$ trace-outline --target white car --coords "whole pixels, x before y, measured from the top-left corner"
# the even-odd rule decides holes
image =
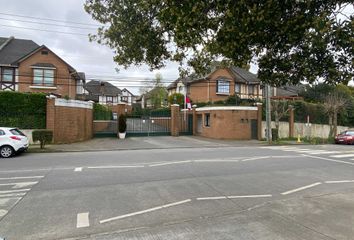
[[[7,158],[12,156],[16,153],[21,152],[23,152],[27,150],[29,145],[29,141],[26,135],[22,133],[19,129],[15,128],[10,128],[0,127],[0,157]]]

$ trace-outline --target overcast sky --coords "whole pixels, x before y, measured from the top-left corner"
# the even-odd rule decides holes
[[[157,71],[151,72],[147,66],[143,66],[137,67],[133,66],[126,70],[114,63],[113,58],[113,51],[107,47],[93,42],[89,42],[88,38],[85,34],[96,32],[95,26],[79,25],[62,21],[76,22],[90,24],[97,24],[83,9],[84,0],[0,0],[0,36],[5,37],[14,36],[15,38],[30,39],[40,45],[45,45],[56,53],[71,65],[78,71],[85,72],[88,79],[93,79],[108,80],[114,78],[124,78],[129,77],[129,83],[127,80],[111,82],[122,88],[126,87],[134,93],[138,93],[139,87],[131,87],[143,84],[136,81],[148,78],[153,78],[157,72],[161,72],[164,81],[170,82],[178,78],[178,64],[174,63],[170,63],[164,68]],[[59,21],[54,21],[34,19],[16,16],[4,15],[6,14],[29,16],[37,18],[47,18],[61,20]],[[22,29],[25,28],[32,28],[53,31],[66,32],[85,35],[79,35],[49,32],[36,30]],[[64,25],[64,27],[30,23],[27,21]],[[250,71],[256,73],[258,68],[252,64]],[[94,29],[79,29],[80,27]],[[116,72],[116,68],[120,69],[119,73]],[[352,7],[349,12],[353,12]],[[74,26],[79,28],[74,28],[69,26]]]

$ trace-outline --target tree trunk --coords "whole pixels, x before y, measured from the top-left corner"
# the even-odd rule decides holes
[[[334,111],[333,120],[333,133],[332,137],[335,137],[337,134],[337,126],[338,112],[336,111]]]
[[[329,137],[329,138],[333,136],[333,117],[331,113],[329,113],[329,125],[330,129],[328,137]]]
[[[275,122],[275,126],[278,132],[279,132],[279,124],[280,126],[279,119],[280,121],[279,116],[277,109],[275,112],[274,110]]]

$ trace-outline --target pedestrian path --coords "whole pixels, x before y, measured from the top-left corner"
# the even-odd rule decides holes
[[[0,177],[0,220],[31,190],[33,186],[34,186],[45,176],[38,176],[32,175],[34,176],[12,176]]]
[[[302,146],[266,146],[260,148],[274,150],[278,150],[286,152],[292,152],[301,154],[312,155],[325,155],[331,158],[341,159],[342,158],[348,159],[349,157],[349,160],[354,160],[354,149],[352,150],[334,150],[322,149],[306,148]]]

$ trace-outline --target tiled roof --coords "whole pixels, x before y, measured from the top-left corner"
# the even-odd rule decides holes
[[[0,38],[0,64],[7,65],[16,65],[18,59],[22,58],[33,51],[39,47],[40,46],[31,40],[19,39],[12,38]]]
[[[237,67],[234,66],[229,68],[234,75],[235,75],[237,80],[241,82],[250,83],[260,83],[260,81],[257,76],[257,75],[252,73],[247,70]]]
[[[121,90],[117,87],[108,82],[104,81],[91,80],[90,82],[86,83],[84,87],[90,94],[95,95],[116,96],[120,94],[121,94]]]

